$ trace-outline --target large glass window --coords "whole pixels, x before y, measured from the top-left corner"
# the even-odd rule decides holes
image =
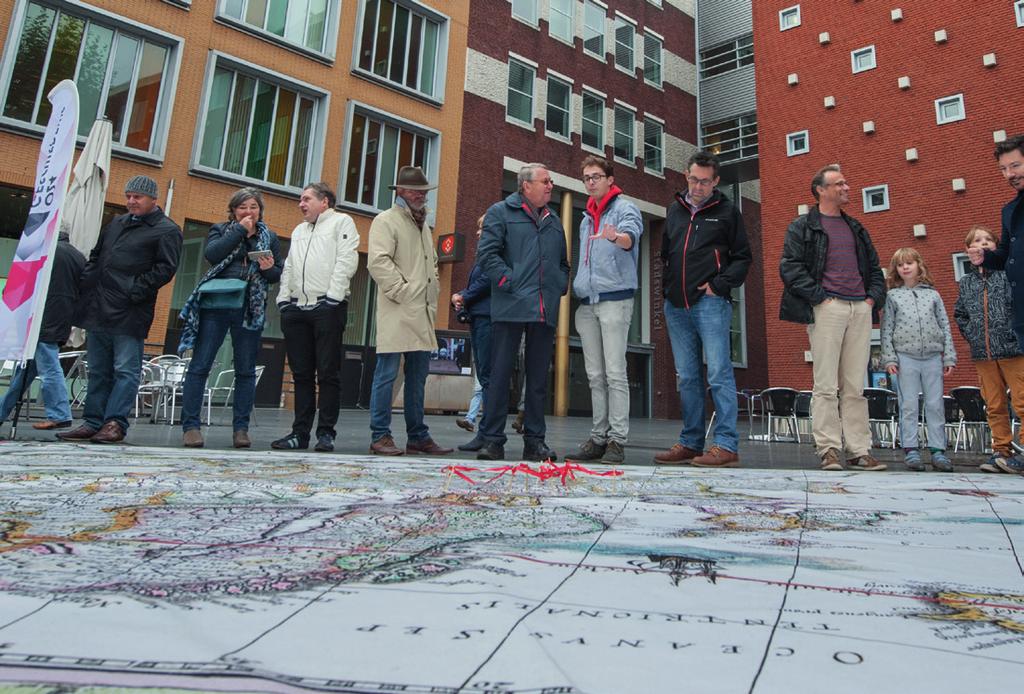
[[[143,33],[133,26],[116,24],[116,20],[41,2],[29,2],[16,37],[16,55],[8,77],[9,87],[4,99],[3,117],[45,127],[52,107],[45,95],[63,79],[73,79],[79,91],[80,107],[79,135],[87,135],[95,119],[105,116],[112,122],[114,145],[150,153],[157,153],[160,132],[166,119],[170,98],[168,91],[173,54],[177,47],[176,42]]]
[[[389,209],[392,205],[394,194],[388,187],[394,183],[397,172],[402,166],[418,166],[429,174],[437,135],[375,112],[361,110],[357,108],[353,113],[349,136],[345,139],[348,143],[347,165],[342,199],[349,203],[381,210]]]
[[[512,0],[511,5],[512,15],[528,23],[536,26],[538,23],[538,0]]]
[[[582,92],[582,145],[603,151],[604,145],[604,119],[605,99],[599,96],[586,91]]]
[[[756,114],[749,114],[707,124],[702,129],[702,147],[716,154],[722,162],[755,157],[758,153],[758,131]]]
[[[617,104],[614,109],[614,157],[621,160],[633,166],[635,153],[634,144],[634,129],[635,115],[633,111]]]
[[[280,38],[290,43],[321,53],[327,52],[328,22],[333,10],[331,5],[336,0],[222,0],[220,12],[221,16],[227,17]]]
[[[584,50],[598,57],[603,61],[605,60],[604,40],[606,17],[606,10],[592,0],[587,0],[584,4]]]
[[[645,82],[660,87],[662,84],[662,58],[663,42],[661,38],[648,32],[644,32],[644,65],[643,69]]]
[[[620,16],[616,18],[615,35],[615,62],[617,66],[631,73],[635,70],[635,26]]]
[[[663,124],[650,118],[644,118],[644,161],[645,169],[659,174],[663,173],[664,128]]]
[[[510,58],[508,66],[508,73],[507,116],[512,119],[528,125],[532,127],[533,121],[533,92],[535,73],[535,68],[519,61]]]
[[[700,58],[700,75],[702,79],[727,72],[753,63],[754,59],[753,52],[753,35],[750,34],[701,51]]]
[[[302,187],[311,174],[315,143],[320,141],[319,127],[323,96],[306,92],[277,82],[272,77],[241,71],[225,63],[217,63],[208,88],[201,145],[198,160],[200,167],[290,187]]]
[[[549,34],[569,43],[573,43],[574,31],[574,7],[577,0],[549,0]]]
[[[422,10],[419,6],[395,0],[367,0],[364,6],[363,25],[361,31],[358,70],[375,78],[436,98],[440,94],[439,79],[446,61],[446,42],[443,20]]]
[[[547,86],[546,131],[566,139],[570,138],[570,109],[571,85],[565,81],[549,76]]]

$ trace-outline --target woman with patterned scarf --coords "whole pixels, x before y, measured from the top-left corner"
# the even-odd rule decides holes
[[[251,446],[248,429],[256,385],[255,368],[265,317],[269,285],[279,281],[284,263],[278,238],[263,222],[264,200],[259,190],[248,187],[237,190],[228,203],[229,221],[213,225],[208,234],[205,256],[212,266],[188,298],[179,316],[184,323],[178,354],[193,350],[184,383],[182,412],[183,446],[201,448],[204,444],[200,418],[207,379],[215,356],[230,329],[232,338],[235,384],[233,404],[233,444],[237,449]],[[246,281],[241,308],[219,308],[211,306],[216,295],[202,292],[203,284],[214,279],[235,279]]]

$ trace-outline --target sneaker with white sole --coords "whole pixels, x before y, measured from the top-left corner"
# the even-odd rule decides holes
[[[926,469],[922,460],[920,452],[916,449],[911,449],[904,452],[904,462],[909,471],[921,472]]]
[[[1012,474],[1024,474],[1024,461],[1014,456],[1012,457],[1003,457],[997,458],[995,462],[998,467],[1005,472]]]
[[[820,469],[826,471],[842,471],[844,467],[841,461],[840,455],[838,450],[834,448],[829,448],[821,458]]]
[[[941,472],[952,472],[955,470],[951,460],[946,455],[944,451],[933,451],[931,455],[931,465],[933,470]]]

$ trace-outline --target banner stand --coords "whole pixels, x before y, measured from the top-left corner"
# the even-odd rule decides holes
[[[21,368],[22,381],[19,396],[15,408],[8,440],[16,440],[18,424],[22,407],[25,402],[25,398],[30,389],[31,383],[38,374],[34,374],[31,380],[27,377],[30,372],[30,366],[34,367],[34,359],[29,359]]]

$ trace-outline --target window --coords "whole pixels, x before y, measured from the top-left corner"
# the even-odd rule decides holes
[[[535,68],[510,57],[509,68],[507,106],[506,114],[508,118],[533,127],[533,92],[535,72]]]
[[[572,44],[574,36],[574,8],[577,0],[549,0],[549,34],[568,43]]]
[[[644,78],[646,82],[659,87],[662,85],[662,54],[663,42],[660,37],[649,32],[644,32]]]
[[[756,114],[752,113],[708,124],[703,127],[702,136],[702,147],[716,154],[722,162],[744,159],[758,156],[758,135]]]
[[[443,79],[445,71],[447,47],[447,22],[444,17],[404,0],[367,0],[363,7],[363,19],[361,34],[358,38],[359,52],[357,71],[368,77],[437,99],[443,94]]]
[[[582,117],[581,138],[583,146],[592,148],[604,152],[604,132],[605,102],[604,98],[583,90],[582,97]]]
[[[62,79],[73,79],[78,89],[80,109],[79,135],[86,136],[96,119],[105,115],[112,123],[114,147],[161,155],[176,75],[178,40],[125,23],[110,15],[98,15],[78,7],[29,2],[25,8],[24,19],[15,36],[6,75],[8,90],[3,101],[2,118],[44,128],[51,114],[51,104],[45,95]]]
[[[616,17],[615,36],[615,62],[616,66],[633,74],[635,67],[635,28],[633,24],[627,21],[622,16]]]
[[[663,147],[664,127],[662,123],[650,118],[644,118],[644,165],[646,170],[659,174],[663,173]]]
[[[634,111],[617,104],[614,109],[614,157],[634,166]]]
[[[876,58],[874,44],[857,50],[851,51],[851,65],[853,74],[873,69],[876,67]]]
[[[888,188],[887,184],[867,187],[862,190],[863,208],[865,213],[884,211],[890,209]]]
[[[205,88],[203,125],[198,156],[198,168],[299,190],[317,172],[313,165],[317,144],[322,142],[326,94],[307,87],[289,83],[285,78],[257,72],[248,64],[214,53],[212,74],[208,76]]]
[[[538,5],[537,0],[511,0],[512,10],[512,16],[537,27],[538,24]]]
[[[350,132],[345,140],[348,144],[342,198],[346,203],[382,210],[390,209],[394,199],[394,192],[388,188],[394,182],[398,170],[403,166],[418,166],[431,175],[437,139],[437,133],[388,115],[355,105],[351,117]]]
[[[958,284],[961,278],[970,272],[972,265],[968,256],[965,252],[961,252],[952,254],[952,258],[954,270],[954,279]]]
[[[734,366],[743,368],[747,366],[746,324],[745,319],[745,289],[742,285],[733,289],[731,293],[732,299],[732,312],[730,328],[730,358]],[[733,200],[740,200],[737,195]]]
[[[803,154],[810,151],[809,144],[809,134],[807,130],[791,133],[787,135],[787,156],[793,156]]]
[[[702,51],[700,57],[700,79],[705,78],[728,72],[753,63],[753,36],[750,34]]]
[[[335,0],[223,0],[220,5],[219,16],[245,25],[294,45],[320,53],[333,54],[332,44],[329,40],[330,19],[333,15]]]
[[[957,121],[962,120],[966,117],[963,96],[961,93],[953,96],[937,99],[935,102],[936,118],[939,125]]]
[[[584,7],[584,51],[598,57],[601,61],[605,61],[604,39],[605,35],[606,9],[592,0],[586,0]]]
[[[1018,27],[1024,27],[1024,0],[1017,0],[1014,5],[1015,14],[1016,18],[1016,23]]]
[[[789,8],[779,11],[779,19],[780,31],[784,31],[801,25],[800,8],[799,4]]]
[[[566,139],[570,139],[570,111],[571,85],[565,81],[549,76],[547,82],[546,132],[550,133]]]

